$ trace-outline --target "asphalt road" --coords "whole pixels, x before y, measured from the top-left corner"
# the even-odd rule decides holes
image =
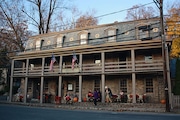
[[[130,112],[117,112],[101,111],[97,111],[77,110],[63,110],[59,108],[50,108],[38,107],[22,106],[6,104],[0,104],[0,120],[180,120],[180,114],[162,113],[150,113]]]

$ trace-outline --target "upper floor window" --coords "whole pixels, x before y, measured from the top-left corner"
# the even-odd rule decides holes
[[[148,56],[145,56],[145,62],[152,62],[153,58],[152,59],[152,55]]]
[[[99,66],[101,65],[101,60],[95,60],[95,64]]]
[[[63,36],[59,36],[58,38],[57,36],[57,47],[62,47],[63,41],[64,36],[63,38]]]
[[[40,42],[42,41],[38,40],[36,42],[36,50],[40,50]]]
[[[80,44],[82,45],[83,44],[87,44],[87,33],[82,33],[84,34],[80,34]]]
[[[26,45],[26,49],[24,49],[28,51],[33,49],[34,47],[34,41],[32,40],[28,40]]]
[[[141,25],[143,26],[139,26],[137,32],[138,30],[138,37],[137,35],[138,39],[143,40],[150,40],[153,38],[150,36],[150,32],[153,28],[152,29],[150,25]]]
[[[44,40],[43,39],[41,40],[37,40],[36,43],[36,50],[40,50],[42,47]]]
[[[108,30],[108,41],[112,42],[113,40],[114,42],[116,37],[115,36],[115,33],[116,35],[115,30]]]
[[[113,27],[109,28],[105,31],[107,31],[107,35],[108,39],[107,38],[108,42],[112,42],[116,41],[116,28],[111,28]]]

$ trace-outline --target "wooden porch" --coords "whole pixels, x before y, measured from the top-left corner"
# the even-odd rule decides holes
[[[65,74],[100,74],[103,72],[108,74],[109,73],[131,73],[132,71],[132,65],[131,61],[125,61],[121,62],[108,62],[104,64],[104,66],[100,63],[101,64],[82,64],[82,66],[76,64],[74,69],[71,68],[71,65],[61,66],[54,66],[53,72],[49,70],[49,66],[47,66],[28,68],[28,70],[27,70],[24,68],[14,68],[13,75],[14,76],[23,76],[30,75],[28,76],[35,75],[41,75],[43,70],[44,77],[46,75],[54,74],[52,75]],[[141,61],[135,61],[135,72],[154,72],[163,71],[163,60],[152,60],[151,62],[147,62],[143,60],[139,60]],[[103,69],[104,68],[104,71]]]

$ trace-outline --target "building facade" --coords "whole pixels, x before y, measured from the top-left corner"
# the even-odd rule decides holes
[[[101,91],[101,102],[106,102],[105,95],[105,86],[111,89],[113,95],[118,95],[121,89],[127,96],[131,95],[131,101],[129,96],[127,102],[137,103],[138,101],[137,96],[148,96],[148,100],[146,102],[158,103],[165,98],[163,71],[163,64],[164,60],[162,56],[162,43],[160,33],[161,32],[159,18],[152,19],[123,22],[116,22],[111,24],[101,25],[58,32],[56,32],[40,35],[30,37],[27,43],[25,51],[17,54],[18,55],[12,57],[11,79],[10,88],[10,101],[16,101],[29,102],[35,100],[40,103],[44,103],[48,102],[55,103],[57,97],[61,97],[63,103],[65,94],[69,94],[74,97],[77,97],[79,102],[84,102],[89,90],[94,91],[95,89]],[[55,62],[51,63],[52,57],[54,57]],[[76,61],[72,63],[72,59],[76,59]]]

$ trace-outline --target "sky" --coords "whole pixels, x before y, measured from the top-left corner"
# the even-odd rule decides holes
[[[94,16],[96,17],[104,15],[106,16],[102,17],[99,17],[99,24],[103,24],[112,23],[116,21],[121,22],[121,21],[125,21],[126,16],[127,12],[127,8],[128,9],[135,5],[144,5],[150,3],[150,4],[146,6],[151,6],[158,10],[157,6],[156,5],[153,1],[154,0],[72,0],[73,4],[81,11],[85,12],[93,9],[96,10],[96,14]],[[175,1],[180,1],[178,0],[163,0],[164,6],[166,5],[164,4],[169,4],[174,2]],[[112,14],[110,13],[115,13],[113,12],[117,12],[116,14]],[[111,15],[107,15],[105,14],[109,14]]]

